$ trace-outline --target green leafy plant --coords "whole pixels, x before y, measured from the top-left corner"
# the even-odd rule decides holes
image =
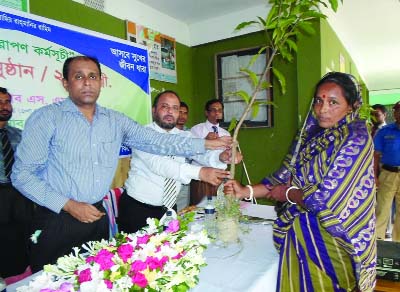
[[[277,68],[273,66],[273,60],[278,55],[288,62],[292,61],[297,50],[297,44],[299,37],[305,34],[314,34],[313,21],[327,17],[321,11],[320,6],[330,7],[335,11],[337,11],[339,0],[269,0],[271,8],[267,16],[264,18],[258,16],[256,20],[240,23],[235,30],[240,30],[249,26],[258,25],[265,33],[265,44],[259,51],[250,61],[247,68],[241,68],[240,71],[248,76],[254,89],[251,95],[245,91],[240,91],[233,93],[239,96],[245,101],[247,105],[239,120],[231,120],[230,130],[234,128],[233,139],[234,145],[238,145],[237,139],[241,127],[248,114],[252,111],[252,115],[256,116],[261,104],[271,103],[269,102],[255,102],[256,96],[258,92],[267,88],[272,87],[272,85],[264,80],[267,75],[271,72],[279,83],[282,94],[286,93],[286,80],[283,74]],[[270,49],[270,57],[261,75],[258,75],[249,69],[259,56],[259,55]],[[230,167],[231,177],[234,178],[235,174],[235,165],[233,162]],[[233,147],[231,156],[235,157],[237,149]]]

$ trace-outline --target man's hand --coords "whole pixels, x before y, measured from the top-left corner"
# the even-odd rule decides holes
[[[223,151],[219,156],[220,161],[227,164],[232,163],[232,150],[230,149],[226,149],[228,150]],[[237,164],[242,161],[243,156],[242,155],[239,151],[236,151],[236,155],[234,163]]]
[[[215,186],[217,186],[222,183],[223,179],[229,178],[231,172],[224,170],[208,167],[202,167],[199,174],[199,177],[201,181],[207,182]]]
[[[218,139],[219,135],[218,137],[218,133],[213,132],[209,132],[205,138],[205,139],[209,140],[213,140]]]
[[[72,216],[78,220],[84,223],[91,223],[98,220],[103,216],[106,214],[104,212],[100,212],[97,208],[92,205],[87,203],[79,202],[72,200],[70,200],[64,205],[63,210],[67,212]]]
[[[219,138],[218,139],[210,140],[205,139],[205,148],[213,150],[214,149],[227,149],[231,148],[232,144],[232,137],[228,136],[224,136]]]

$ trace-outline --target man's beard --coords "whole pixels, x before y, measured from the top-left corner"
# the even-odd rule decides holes
[[[156,116],[154,119],[158,126],[159,126],[163,129],[169,130],[173,129],[176,125],[176,122],[172,122],[170,123],[164,122],[161,120]]]
[[[7,111],[7,114],[0,113],[0,121],[6,121],[10,120],[11,116],[12,116],[12,112]],[[4,110],[3,112],[5,112]]]

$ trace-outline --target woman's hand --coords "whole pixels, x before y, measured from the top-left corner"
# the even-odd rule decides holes
[[[224,193],[227,194],[231,194],[235,195],[235,197],[240,199],[245,198],[249,196],[249,189],[241,184],[235,180],[228,180],[224,185]]]
[[[286,198],[286,192],[289,186],[284,184],[279,184],[281,185],[276,185],[271,187],[269,195],[269,198],[273,199],[280,202],[283,202],[287,201]]]

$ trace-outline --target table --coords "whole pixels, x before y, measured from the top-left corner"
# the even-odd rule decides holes
[[[240,292],[244,291],[253,292],[262,292],[266,291],[266,287],[270,287],[271,292],[275,290],[276,284],[279,256],[273,245],[272,238],[272,225],[256,224],[242,224],[251,228],[248,233],[242,233],[240,237],[240,243],[225,248],[212,245],[206,250],[204,254],[208,265],[201,270],[199,277],[199,284],[190,291],[197,292],[211,291],[216,292],[223,291]],[[272,206],[254,206],[244,204],[243,213],[247,215],[257,215],[260,213],[265,218],[273,218],[275,214]],[[7,292],[15,292],[17,287],[28,284],[26,283],[36,275],[33,275],[21,281],[7,287]]]

